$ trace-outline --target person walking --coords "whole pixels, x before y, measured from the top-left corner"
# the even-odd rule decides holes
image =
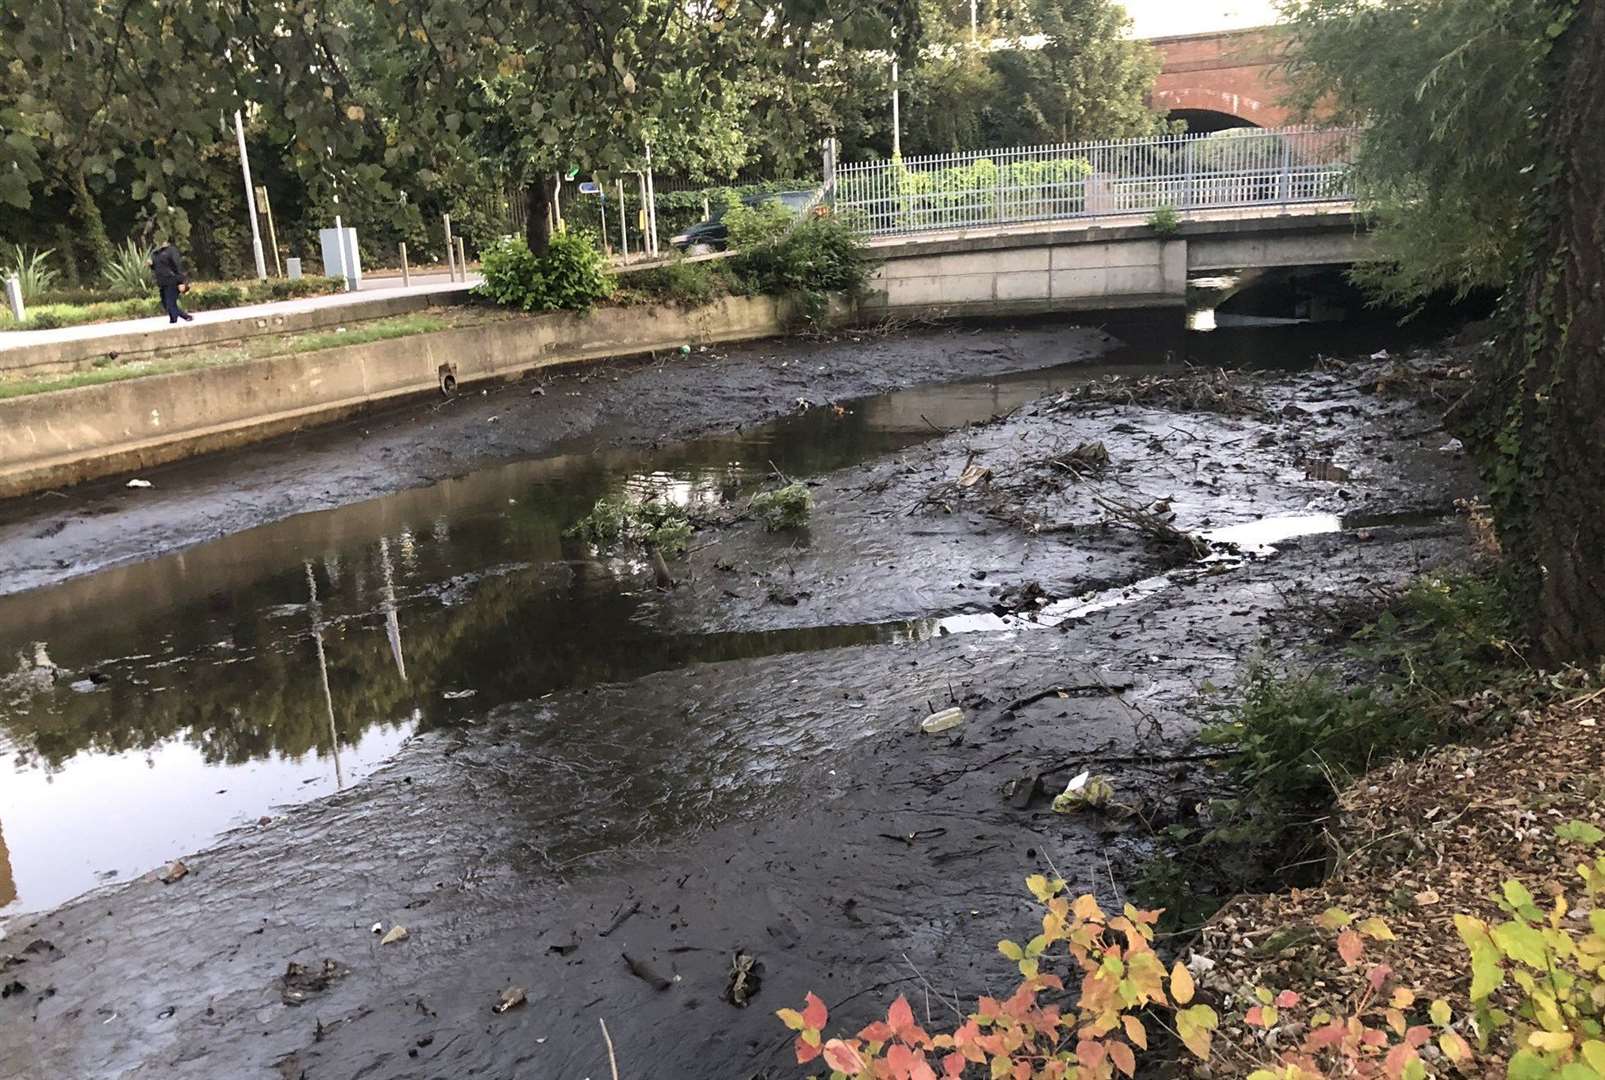
[[[176,324],[179,320],[192,321],[194,316],[182,310],[179,303],[180,294],[189,291],[188,279],[179,252],[173,244],[164,241],[154,252],[149,264],[156,284],[160,292],[162,307],[169,317],[171,324]]]

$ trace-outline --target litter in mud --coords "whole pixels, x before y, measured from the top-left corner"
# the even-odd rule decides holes
[[[740,1008],[746,1007],[752,996],[759,991],[761,984],[762,965],[753,954],[738,949],[733,955],[725,998],[730,1004]]]
[[[527,992],[524,987],[514,985],[503,990],[499,995],[497,1003],[491,1008],[494,1013],[502,1014],[524,1005],[527,999]]]
[[[141,479],[135,478],[129,480],[125,485],[126,488],[135,489],[148,489],[154,486],[151,482]]]
[[[930,715],[921,722],[921,731],[927,734],[935,734],[947,731],[960,726],[963,722],[964,718],[962,709],[955,706]]]
[[[279,979],[281,999],[286,1005],[299,1006],[311,996],[327,989],[331,983],[350,973],[333,959],[326,958],[315,969],[296,962],[289,962],[284,973]]]
[[[380,945],[387,945],[406,940],[409,936],[408,930],[403,926],[398,925],[391,928],[380,940]]]
[[[992,476],[992,470],[979,465],[972,459],[965,466],[957,481],[957,486],[962,489],[968,489],[989,481]]]
[[[625,953],[621,956],[631,973],[660,992],[668,990],[673,984],[672,980],[663,976],[644,962]]]
[[[181,859],[170,864],[158,875],[158,879],[164,884],[174,884],[189,874],[189,868]]]
[[[1114,786],[1107,777],[1093,774],[1089,771],[1083,771],[1071,779],[1062,793],[1055,798],[1052,807],[1055,813],[1070,814],[1086,809],[1097,809],[1108,805],[1114,795]]]

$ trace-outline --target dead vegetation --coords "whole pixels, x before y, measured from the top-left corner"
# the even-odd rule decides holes
[[[1046,407],[1048,411],[1063,411],[1087,405],[1147,405],[1188,412],[1210,412],[1232,416],[1269,417],[1272,412],[1250,374],[1218,368],[1189,370],[1179,375],[1146,375],[1134,377],[1116,374],[1060,392]]]
[[[1214,1077],[1245,1074],[1279,1048],[1298,1043],[1317,1013],[1335,1010],[1362,993],[1374,964],[1386,964],[1396,985],[1413,990],[1422,1001],[1446,996],[1457,1015],[1466,1015],[1469,961],[1455,924],[1457,913],[1498,921],[1501,889],[1506,880],[1520,880],[1536,893],[1549,883],[1575,882],[1578,850],[1564,839],[1577,821],[1605,827],[1605,701],[1596,690],[1525,718],[1507,737],[1487,747],[1452,746],[1420,759],[1402,761],[1365,775],[1343,792],[1328,837],[1335,871],[1318,887],[1281,894],[1243,897],[1224,908],[1205,926],[1188,959],[1202,992],[1218,1003],[1223,1022],[1218,1036],[1242,1052],[1218,1055],[1212,1066]],[[1335,908],[1361,918],[1381,916],[1392,929],[1392,939],[1368,943],[1369,962],[1347,966],[1335,951],[1322,914]],[[1302,1000],[1268,1028],[1251,1026],[1241,1019],[1257,987],[1297,990]],[[1493,1076],[1510,1048],[1496,1040],[1478,1064]]]

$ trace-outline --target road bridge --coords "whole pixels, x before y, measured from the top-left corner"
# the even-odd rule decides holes
[[[1275,27],[1254,28],[1155,38],[1148,41],[1160,54],[1163,65],[1150,97],[1151,104],[1186,122],[1190,132],[1198,133],[1250,126],[1266,128],[1286,125],[1293,117],[1283,102],[1288,89],[1283,73],[1288,38]]]

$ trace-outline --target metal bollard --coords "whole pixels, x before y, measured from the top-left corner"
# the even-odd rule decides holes
[[[401,242],[399,246],[402,282],[404,288],[410,286],[410,274],[408,261],[407,246],[405,242]]]
[[[443,214],[445,245],[449,280],[455,282],[457,278],[457,273],[454,258],[454,247],[449,214]]]
[[[19,323],[25,321],[26,314],[20,280],[17,276],[13,275],[5,280],[5,289],[7,300],[14,318]]]
[[[459,235],[456,240],[457,246],[457,259],[460,276],[460,281],[466,283],[468,277],[465,244],[464,239]]]

